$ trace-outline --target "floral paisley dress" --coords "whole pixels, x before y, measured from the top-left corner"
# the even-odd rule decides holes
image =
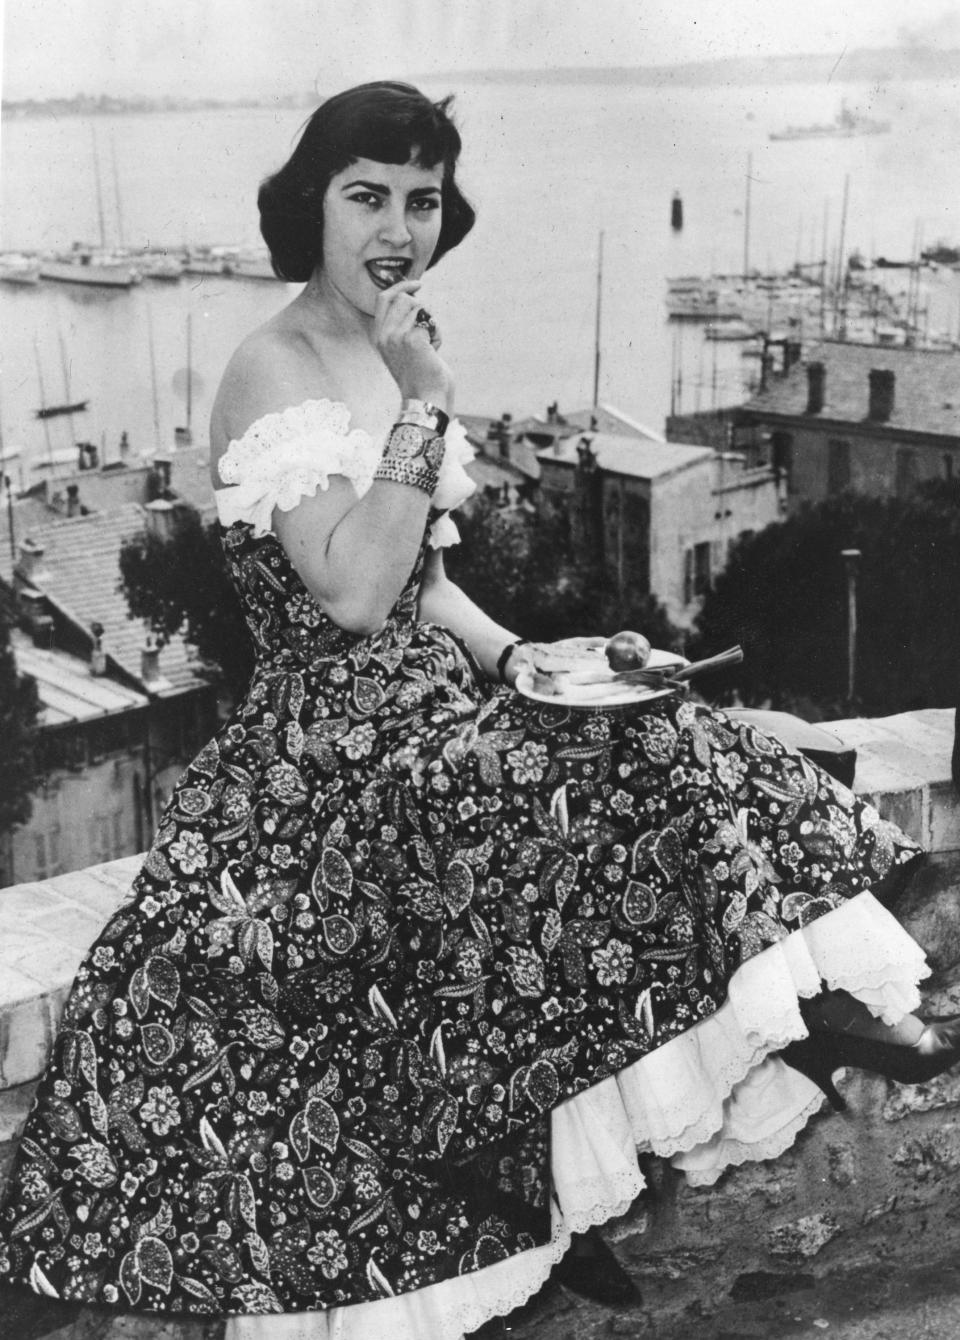
[[[444,628],[418,620],[418,588],[428,548],[457,538],[447,512],[470,493],[467,441],[455,426],[419,557],[387,622],[374,636],[349,635],[330,621],[307,591],[270,528],[274,507],[288,509],[340,472],[363,494],[382,448],[331,401],[312,401],[260,420],[223,456],[218,500],[227,556],[259,654],[247,697],[180,779],[130,898],[106,927],[81,968],[24,1135],[2,1216],[2,1272],[46,1294],[149,1312],[229,1315],[228,1337],[284,1335],[325,1336],[351,1340],[448,1340],[525,1300],[543,1281],[576,1232],[624,1211],[643,1188],[637,1151],[664,1156],[704,1186],[731,1164],[778,1155],[820,1104],[821,1092],[772,1053],[805,1032],[797,1001],[828,985],[847,987],[890,1021],[917,1005],[924,956],[872,892],[917,849],[871,807],[766,734],[687,700],[590,711],[535,703],[484,680],[466,648]]]

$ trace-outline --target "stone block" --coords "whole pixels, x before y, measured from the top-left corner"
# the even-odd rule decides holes
[[[955,1071],[945,1073],[924,1084],[914,1085],[896,1085],[891,1088],[882,1109],[883,1120],[892,1123],[898,1122],[912,1114],[936,1110],[960,1107],[960,1075]]]
[[[819,1253],[829,1242],[843,1231],[838,1222],[831,1216],[824,1214],[813,1214],[773,1228],[766,1234],[766,1248],[773,1257],[787,1260],[810,1259]]]
[[[924,949],[933,970],[940,973],[960,962],[960,852],[939,851],[933,854],[912,874],[894,909],[897,918]],[[960,994],[954,1007],[937,1013],[960,1013]]]
[[[927,799],[924,789],[918,786],[890,787],[890,778],[880,779],[874,775],[870,780],[871,784],[868,789],[863,789],[858,785],[856,789],[861,798],[872,803],[882,817],[897,825],[905,833],[915,841],[925,846],[929,828]],[[875,785],[879,780],[882,785]]]
[[[12,969],[5,969],[0,988],[0,1088],[12,1087],[36,1079],[45,1067],[59,1024],[66,998],[66,989],[38,992],[37,983]]]
[[[960,1169],[960,1127],[955,1123],[947,1123],[932,1128],[909,1138],[900,1145],[892,1155],[893,1162],[907,1170],[916,1181],[923,1182],[935,1175],[951,1174]]]
[[[951,781],[939,781],[929,786],[929,808],[925,838],[927,849],[933,852],[955,851],[960,849],[960,798]]]
[[[37,1081],[0,1090],[0,1144],[18,1138],[24,1122],[29,1111],[37,1085]]]

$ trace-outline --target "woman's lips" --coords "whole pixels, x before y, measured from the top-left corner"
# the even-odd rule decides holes
[[[374,284],[381,289],[385,289],[402,279],[409,273],[413,262],[408,258],[378,258],[365,263],[366,268]]]

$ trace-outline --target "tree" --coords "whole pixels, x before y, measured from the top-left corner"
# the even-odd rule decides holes
[[[230,580],[216,522],[205,525],[195,511],[180,509],[172,535],[167,539],[146,532],[123,544],[120,556],[121,585],[132,617],[145,618],[161,646],[177,631],[198,650],[203,660],[217,667],[231,695],[239,698],[248,683],[254,664],[253,645],[235,589]]]
[[[0,747],[0,834],[29,819],[32,807],[31,794],[39,781],[39,700],[36,683],[32,678],[18,674],[9,634],[14,623],[13,610],[8,594],[4,591],[0,606]]]
[[[694,652],[741,642],[745,652],[744,664],[725,674],[725,682],[751,704],[767,702],[813,719],[856,713],[879,715],[957,703],[960,670],[960,482],[927,484],[909,499],[880,499],[846,495],[809,508],[739,544],[705,601],[698,621]],[[841,550],[861,550],[857,587],[857,645],[854,701],[847,700],[847,595]]]
[[[621,608],[600,568],[572,564],[557,528],[521,513],[507,513],[482,498],[466,516],[458,517],[463,543],[446,552],[449,575],[495,620],[531,639],[546,641],[571,635],[608,634],[628,625],[644,632],[655,646],[673,648],[681,639],[653,596],[632,596]],[[195,513],[183,509],[170,539],[145,532],[123,545],[120,557],[122,587],[131,615],[145,619],[161,644],[179,630],[207,662],[219,668],[228,690],[237,698],[245,688],[254,664],[253,647],[237,596],[228,574],[216,524],[204,525]]]
[[[476,603],[496,621],[534,641],[549,641],[573,635],[608,635],[628,626],[644,633],[655,646],[674,649],[682,639],[654,595],[631,593],[621,602],[600,563],[577,563],[571,558],[568,545],[558,523],[521,512],[506,512],[483,497],[458,521],[463,543],[449,551],[446,563],[450,575]]]

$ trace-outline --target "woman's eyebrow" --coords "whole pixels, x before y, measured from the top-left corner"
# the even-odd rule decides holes
[[[390,193],[390,188],[385,185],[361,179],[357,179],[346,184],[342,187],[342,190],[348,190],[357,187],[361,187],[382,194],[386,195]]]

